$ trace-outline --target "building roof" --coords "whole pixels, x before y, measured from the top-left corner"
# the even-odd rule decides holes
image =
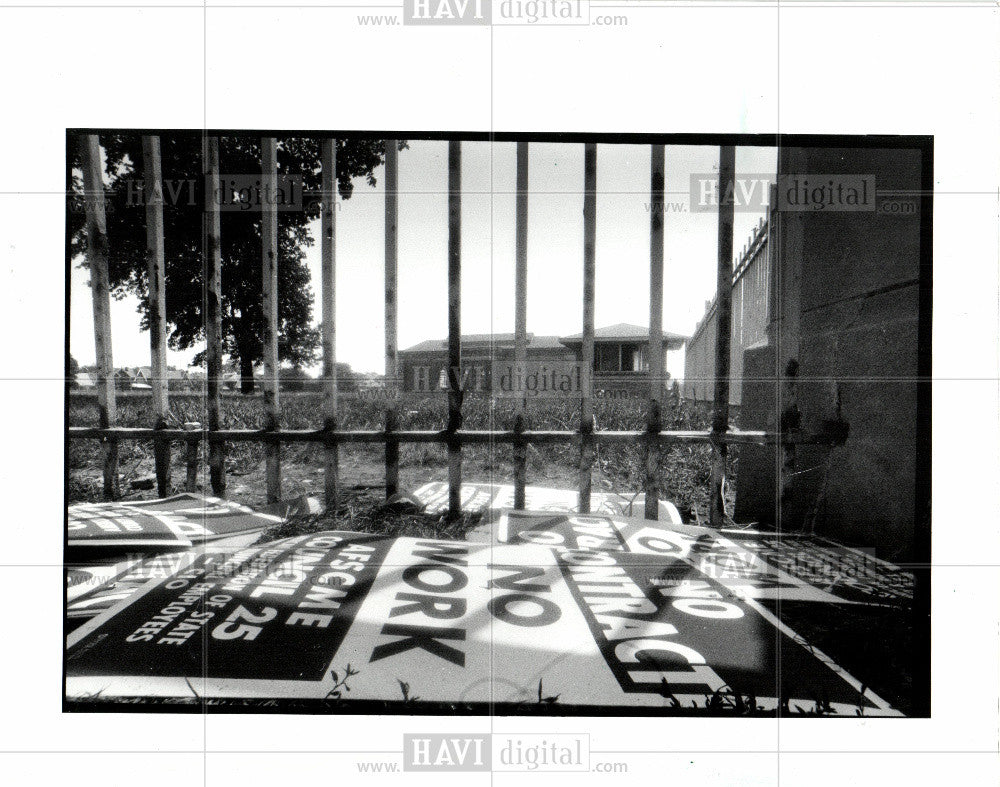
[[[595,329],[595,341],[602,342],[645,341],[649,336],[649,328],[624,322],[613,325]],[[495,334],[463,334],[461,338],[463,349],[488,348],[491,342],[494,347],[514,347],[514,333],[497,333]],[[546,335],[536,335],[528,333],[528,349],[562,349],[568,346],[579,345],[582,341],[582,333],[562,337]],[[400,353],[434,353],[448,348],[447,340],[432,339],[424,341],[400,351]],[[665,331],[663,335],[664,343],[669,349],[679,348],[689,337]]]
[[[613,325],[595,329],[594,334],[595,341],[607,342],[640,341],[649,340],[649,327],[625,323],[619,323]],[[663,330],[664,343],[671,348],[678,347],[686,341],[688,337]],[[582,343],[582,332],[560,338],[562,344],[573,345]]]
[[[496,333],[494,334],[463,334],[461,338],[463,348],[470,349],[478,347],[487,349],[491,343],[495,347],[513,347],[515,339],[514,333]],[[448,348],[448,339],[434,339],[424,341],[398,352],[403,353],[416,353],[437,352]],[[560,349],[564,347],[557,336],[543,336],[528,333],[528,349]]]
[[[131,379],[134,379],[140,375],[149,378],[152,372],[151,367],[147,366],[140,367],[123,367],[116,371],[116,374],[122,374],[127,376]]]

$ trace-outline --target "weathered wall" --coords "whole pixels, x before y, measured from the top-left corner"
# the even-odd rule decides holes
[[[770,267],[768,247],[768,224],[762,221],[734,265],[734,281],[732,289],[732,302],[730,360],[730,406],[740,406],[742,393],[741,380],[744,349],[765,340],[769,316]],[[714,300],[686,345],[684,397],[690,401],[709,402],[714,400],[715,348],[717,321]]]
[[[787,530],[805,526],[856,544],[875,546],[881,557],[911,559],[914,538],[917,413],[918,332],[920,268],[920,215],[882,212],[877,201],[875,211],[782,210],[776,225],[775,317],[769,328],[771,348],[746,360],[742,424],[746,428],[774,428],[782,417],[788,424],[798,419],[804,431],[821,431],[825,422],[840,418],[849,425],[849,436],[843,447],[798,447],[780,499],[780,519]],[[821,176],[848,173],[874,176],[877,190],[918,191],[921,186],[920,150],[787,148],[779,151],[779,188],[783,175]],[[781,487],[773,451],[743,451],[738,492],[740,518],[774,521],[778,517],[777,492]],[[781,373],[781,379],[768,381],[768,367]],[[750,462],[758,472],[744,472]]]
[[[778,486],[776,465],[777,455],[774,447],[745,445],[738,448],[739,464],[734,518],[738,523],[764,522],[772,525],[776,520]],[[742,429],[761,429],[772,432],[778,431],[777,409],[778,387],[775,369],[775,347],[765,342],[746,349],[743,356],[741,407],[735,423]]]

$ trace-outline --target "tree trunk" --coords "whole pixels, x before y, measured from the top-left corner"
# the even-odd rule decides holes
[[[255,383],[253,375],[253,360],[249,353],[245,354],[241,354],[240,360],[241,378],[241,393],[245,395],[253,394],[255,390]]]

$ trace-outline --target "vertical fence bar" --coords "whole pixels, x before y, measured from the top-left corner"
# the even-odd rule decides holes
[[[148,308],[150,334],[152,399],[155,430],[167,427],[168,401],[168,388],[166,352],[165,273],[162,174],[159,136],[146,135],[142,138],[147,240]],[[168,495],[170,472],[170,444],[167,440],[155,439],[153,444],[157,493],[160,498]]]
[[[527,357],[527,263],[528,199],[528,164],[529,142],[518,142],[516,147],[515,286],[515,365],[523,370]],[[522,511],[525,507],[525,497],[527,454],[527,444],[522,440],[516,440],[513,445],[514,471],[514,508]],[[521,396],[513,430],[519,435],[527,429],[527,399]]]
[[[101,429],[116,425],[116,409],[110,310],[110,290],[107,251],[108,247],[102,162],[98,135],[85,135],[80,139],[86,218],[87,258],[90,272],[94,323],[99,423]],[[101,442],[103,459],[103,492],[105,499],[114,500],[120,496],[118,473],[118,444],[113,439],[105,438]]]
[[[721,146],[720,151],[719,176],[718,247],[715,366],[712,432],[716,436],[727,431],[729,418],[730,354],[732,319],[732,301],[735,152],[734,146]],[[723,526],[726,518],[724,492],[727,457],[727,445],[713,441],[713,454],[710,497],[710,523],[714,528]]]
[[[203,264],[203,277],[205,285],[205,307],[207,398],[208,431],[219,430],[221,425],[220,412],[221,408],[220,389],[222,370],[221,279],[222,256],[221,252],[220,183],[219,139],[215,137],[207,137],[205,141],[205,161],[207,169],[206,210],[206,246]],[[226,489],[225,466],[225,447],[223,441],[209,438],[209,465],[212,490],[216,496],[224,496]]]
[[[385,175],[385,390],[387,401],[385,417],[387,435],[399,428],[398,398],[401,387],[398,377],[398,313],[397,302],[398,236],[397,232],[398,212],[398,140],[386,140],[385,145],[386,170]],[[399,491],[399,442],[388,437],[385,444],[385,481],[387,498]]]
[[[264,378],[263,383],[264,413],[264,430],[271,431],[280,429],[278,330],[278,223],[276,195],[277,185],[277,141],[275,137],[266,137],[261,139],[262,153],[262,184],[264,188],[264,198],[262,210],[262,289]],[[278,502],[281,498],[280,442],[268,440],[265,444],[266,472],[266,496],[269,503]]]
[[[324,427],[328,432],[337,429],[337,396],[335,302],[335,220],[337,187],[336,162],[336,139],[323,139],[321,147],[322,189],[321,240],[321,273],[323,373],[323,405]],[[328,437],[324,443],[325,480],[325,502],[327,511],[336,512],[338,505],[339,450],[335,441]]]
[[[651,146],[650,190],[650,292],[649,359],[650,396],[647,414],[647,436],[645,448],[645,519],[658,520],[659,496],[659,461],[660,451],[656,435],[662,430],[661,407],[664,379],[663,318],[664,212],[664,186],[665,146],[661,144]]]
[[[583,328],[581,352],[583,391],[581,401],[581,445],[579,469],[578,508],[581,513],[589,513],[592,482],[592,468],[595,459],[593,399],[595,282],[596,258],[596,196],[597,174],[597,143],[586,143],[585,148],[584,171],[584,203],[583,208],[584,230],[583,313]]]
[[[461,327],[461,141],[448,141],[448,302],[449,412],[447,430],[451,435],[462,427]],[[461,516],[461,489],[462,461],[461,444],[455,440],[448,441],[449,493],[448,519],[455,520]]]

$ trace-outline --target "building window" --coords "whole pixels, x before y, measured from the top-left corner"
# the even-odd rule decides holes
[[[594,369],[595,373],[649,373],[649,362],[646,344],[641,342],[628,342],[626,343],[609,343],[595,344]]]
[[[617,372],[621,370],[620,361],[620,345],[600,344],[595,344],[594,353],[594,368],[595,372]]]

